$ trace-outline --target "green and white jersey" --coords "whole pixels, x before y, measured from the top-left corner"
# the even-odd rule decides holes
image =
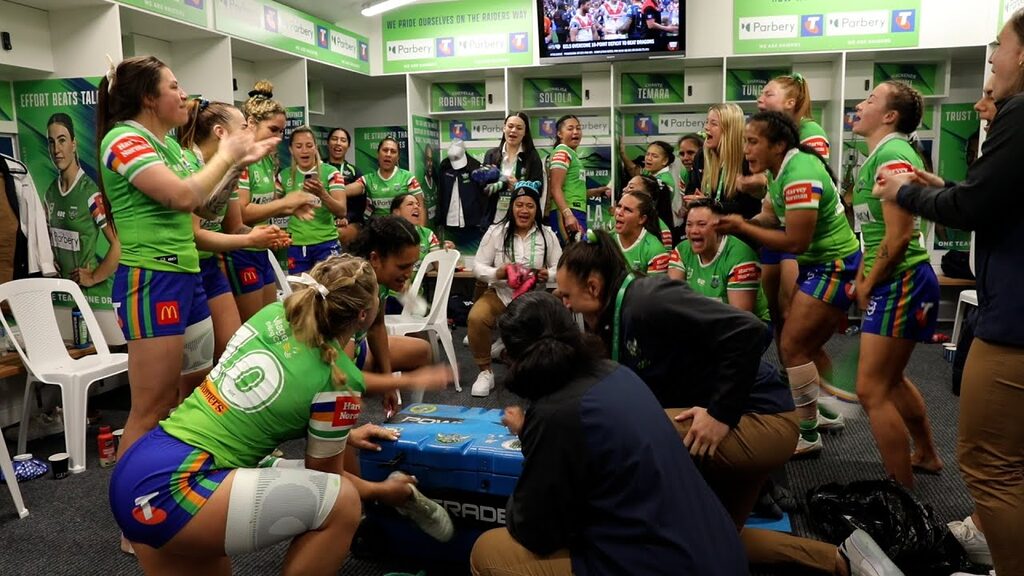
[[[286,317],[283,304],[276,302],[262,309],[241,326],[229,342],[219,362],[203,383],[161,425],[167,433],[214,456],[215,468],[251,468],[281,443],[304,436],[312,443],[336,443],[337,453],[344,449],[348,433],[357,421],[361,407],[361,396],[365,389],[364,378],[340,345],[333,343],[338,352],[335,364],[346,378],[344,389],[336,389],[331,380],[331,366],[321,359],[321,351],[296,341]]]
[[[813,210],[818,213],[816,225],[812,240],[806,251],[796,256],[799,264],[816,264],[839,260],[857,251],[859,244],[846,218],[844,209],[833,183],[824,165],[818,157],[792,149],[785,156],[778,176],[770,182],[769,193],[774,210],[782,226],[785,227],[787,211]]]
[[[366,215],[376,217],[389,215],[392,200],[401,194],[406,193],[423,196],[419,182],[409,171],[396,167],[391,176],[385,179],[381,174],[379,169],[371,173],[362,175],[358,181],[363,183],[364,188],[367,199],[367,210]]]
[[[420,239],[420,257],[416,267],[418,269],[419,265],[429,252],[439,250],[441,246],[436,234],[429,228],[423,226],[415,225]]]
[[[102,162],[101,175],[121,245],[121,264],[151,270],[192,273],[199,273],[199,261],[192,228],[191,213],[170,209],[152,199],[133,185],[134,179],[145,170],[163,163],[182,180],[190,175],[180,147],[173,138],[167,137],[162,141],[136,121],[118,122],[104,137],[100,146]]]
[[[753,313],[765,322],[770,321],[767,302],[761,286],[761,265],[755,252],[745,243],[730,236],[723,236],[715,256],[710,263],[705,264],[692,249],[689,240],[684,240],[674,250],[670,259],[670,267],[684,272],[688,285],[698,293],[728,303],[728,291],[757,291],[757,297]]]
[[[666,185],[670,193],[676,191],[677,185],[674,176],[672,175],[670,166],[667,166],[656,173],[652,173],[646,169],[641,170],[643,175],[652,176]]]
[[[671,250],[672,234],[671,230],[665,222],[659,218],[658,222],[660,234],[659,239],[666,248],[666,249]]]
[[[254,204],[266,204],[276,199],[275,176],[275,158],[268,156],[246,167],[243,171],[238,182],[238,190],[247,192],[250,197],[250,202]],[[284,230],[288,228],[289,216],[277,216],[258,224],[273,224]],[[266,251],[262,248],[244,248],[250,251]]]
[[[617,234],[613,234],[629,267],[632,271],[650,274],[663,273],[667,272],[669,261],[669,255],[668,248],[662,243],[661,239],[650,234],[646,229],[642,228],[639,236],[631,246],[626,247],[622,245],[621,237]]]
[[[200,227],[204,230],[219,233],[223,232],[222,224],[230,201],[234,201],[238,199],[237,188],[232,184],[232,191],[228,198],[221,204],[211,207],[217,216],[211,219],[200,218]],[[196,151],[188,149],[182,149],[183,155],[191,173],[198,172],[205,164],[200,156]],[[211,258],[214,254],[211,252],[202,250],[197,248],[200,259]]]
[[[585,175],[582,170],[582,164],[577,155],[575,150],[564,144],[559,144],[554,149],[549,159],[548,171],[557,170],[562,170],[566,173],[562,188],[565,201],[568,207],[574,210],[585,211],[587,203],[587,189]],[[558,207],[554,202],[553,197],[549,196],[549,212],[557,211]]]
[[[46,191],[45,196],[51,244],[56,264],[62,278],[69,278],[77,268],[95,269],[107,255],[110,244],[104,232],[109,223],[101,194],[96,184],[80,168],[69,190],[61,190],[59,175]],[[93,307],[110,308],[113,275],[102,282],[90,287],[82,287],[83,292]]]
[[[298,246],[309,246],[339,239],[333,213],[321,202],[320,198],[315,198],[314,219],[307,221],[292,216],[289,221],[288,229],[291,234],[293,245]],[[337,169],[327,163],[320,163],[318,167],[318,177],[324,188],[330,194],[335,197],[343,193],[345,188],[341,174]],[[278,175],[281,188],[285,195],[301,191],[306,174],[313,172],[304,172],[296,168],[283,170]]]
[[[822,127],[816,122],[807,118],[801,118],[799,128],[799,135],[801,143],[810,147],[816,151],[819,155],[827,161],[830,157],[830,144],[826,133]]]
[[[898,133],[892,133],[881,140],[862,166],[858,175],[857,184],[853,198],[853,207],[856,224],[862,234],[863,244],[863,271],[866,276],[870,271],[875,261],[878,248],[885,235],[882,201],[871,194],[876,178],[884,172],[889,171],[900,173],[910,172],[915,168],[924,169],[923,163],[905,135]],[[914,218],[915,234],[908,246],[902,260],[891,272],[894,276],[930,259],[920,239],[920,218]]]

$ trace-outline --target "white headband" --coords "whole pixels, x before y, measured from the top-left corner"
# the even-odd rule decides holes
[[[308,273],[304,272],[299,276],[295,276],[289,275],[286,280],[292,283],[296,283],[315,288],[318,292],[322,299],[326,299],[329,294],[329,290],[323,285],[313,278]]]

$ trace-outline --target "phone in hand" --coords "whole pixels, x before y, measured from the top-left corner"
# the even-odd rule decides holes
[[[315,179],[317,175],[313,172],[312,172],[304,174],[304,179],[306,180],[310,180]]]

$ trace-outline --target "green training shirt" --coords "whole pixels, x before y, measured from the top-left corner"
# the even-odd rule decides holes
[[[662,243],[661,239],[651,234],[643,227],[637,239],[630,247],[623,247],[620,235],[613,233],[627,263],[632,271],[644,272],[648,274],[663,273],[667,272],[669,261],[669,255],[668,248]]]
[[[291,234],[293,245],[298,246],[308,246],[322,243],[338,239],[338,233],[333,213],[323,204],[319,197],[315,199],[314,206],[314,219],[306,221],[293,216],[289,219],[288,229]],[[336,197],[344,192],[344,183],[340,172],[330,164],[320,163],[317,175],[324,188],[331,195]],[[302,191],[303,182],[307,173],[297,169],[286,169],[279,173],[280,186],[285,195]]]
[[[363,375],[337,342],[333,344],[338,352],[335,364],[346,378],[344,389],[336,389],[331,380],[331,366],[321,359],[321,352],[297,341],[286,318],[283,303],[276,302],[260,310],[238,330],[229,342],[218,364],[203,383],[161,425],[167,433],[214,456],[215,468],[251,468],[283,442],[303,436],[321,442],[336,442],[343,451],[349,430],[356,424],[361,409],[361,396],[365,389]]]
[[[562,170],[566,172],[562,188],[565,201],[568,207],[574,210],[581,211],[586,211],[587,189],[585,175],[582,170],[582,164],[577,155],[575,150],[564,144],[559,144],[554,149],[549,159],[549,170]],[[552,197],[549,200],[549,212],[559,210]]]
[[[670,259],[670,267],[684,272],[688,284],[695,291],[703,295],[728,303],[728,291],[757,291],[755,307],[753,313],[765,322],[770,320],[766,299],[761,286],[761,266],[758,258],[752,248],[742,241],[729,236],[722,236],[718,251],[710,263],[704,264],[697,254],[693,252],[689,240],[685,240],[676,247]]]
[[[381,176],[379,169],[361,176],[358,181],[363,183],[364,188],[367,199],[367,216],[386,216],[390,214],[391,204],[394,198],[404,193],[422,196],[422,191],[419,183],[412,173],[404,169],[396,167],[390,177],[386,179]]]
[[[102,180],[111,208],[121,248],[120,262],[125,265],[152,270],[191,273],[199,273],[198,257],[192,226],[192,214],[165,207],[132,185],[136,177],[149,168],[162,164],[183,179],[190,175],[180,147],[172,137],[166,137],[162,142],[146,128],[134,121],[118,122],[104,137],[101,144]]]
[[[276,198],[275,177],[275,158],[268,156],[246,167],[243,171],[238,182],[238,190],[249,193],[251,203],[260,205],[269,203]],[[256,225],[274,224],[283,230],[287,230],[290,217],[285,215],[270,218]],[[249,251],[266,252],[264,248],[244,248]]]
[[[822,127],[815,121],[807,118],[802,118],[799,127],[799,136],[802,144],[806,145],[812,148],[823,158],[827,161],[830,157],[830,144],[826,133]]]

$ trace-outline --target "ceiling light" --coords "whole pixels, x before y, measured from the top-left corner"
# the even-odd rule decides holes
[[[384,0],[384,1],[364,7],[360,13],[365,17],[371,17],[396,8],[413,3],[417,0]]]

